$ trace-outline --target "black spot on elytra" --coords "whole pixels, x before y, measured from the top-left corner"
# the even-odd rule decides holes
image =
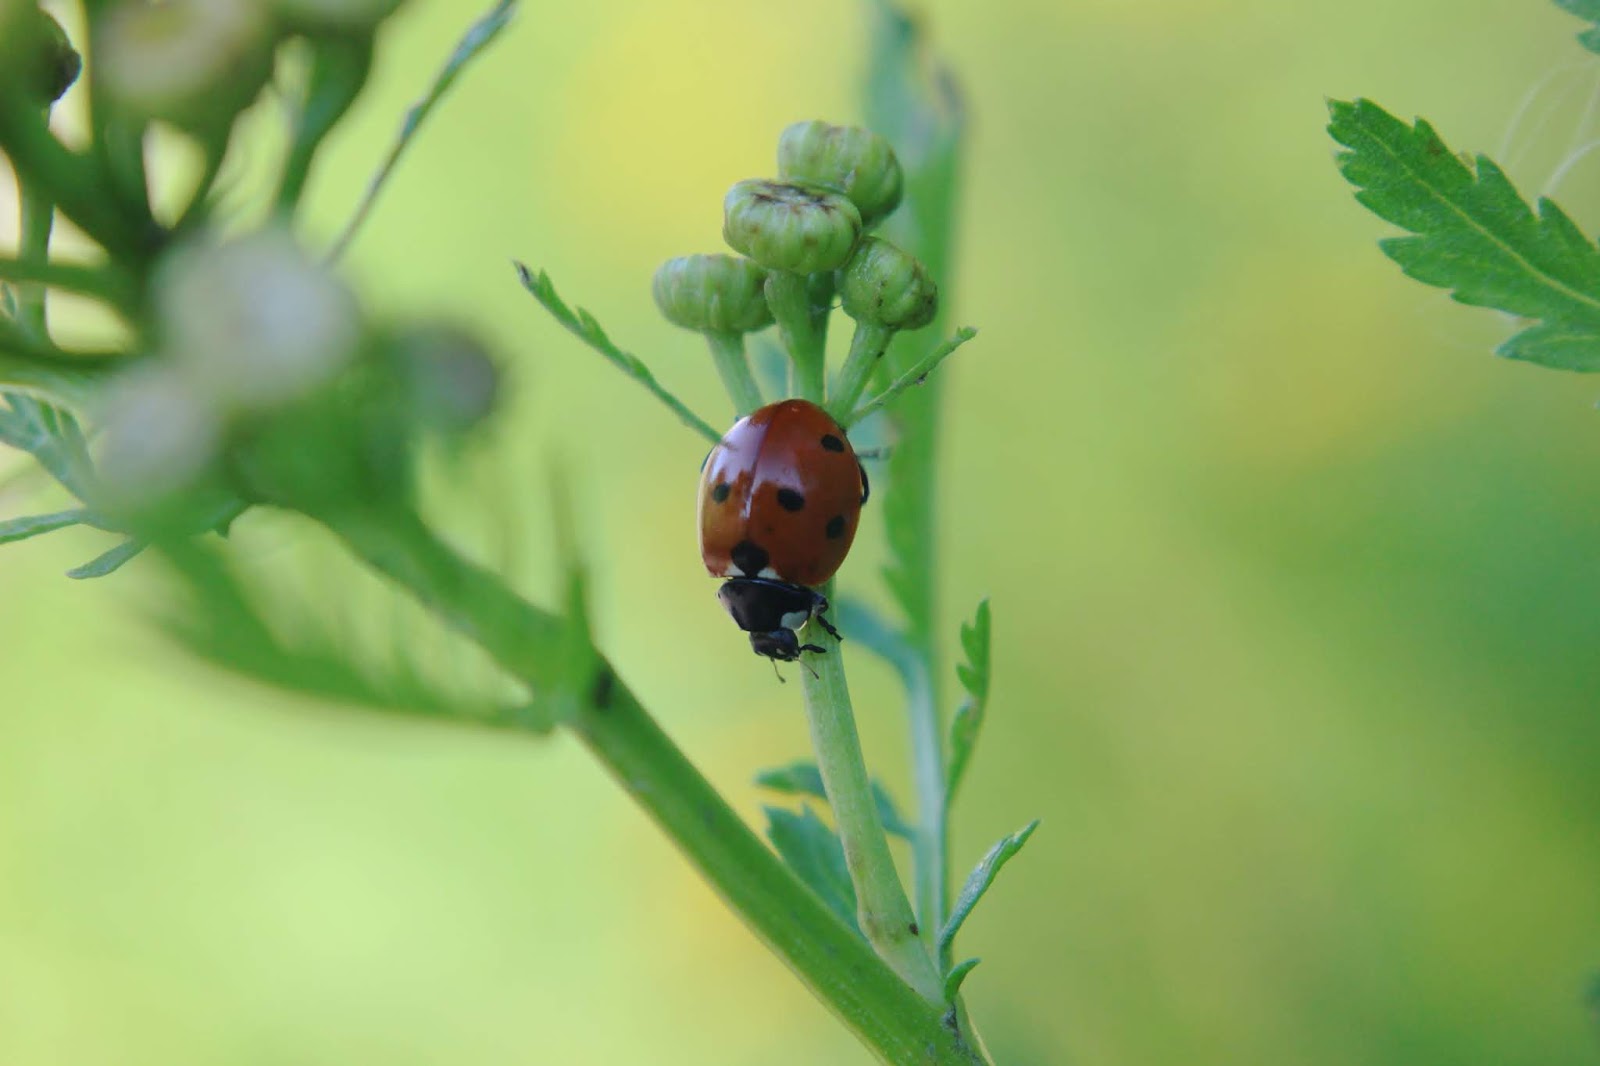
[[[780,488],[777,493],[777,500],[780,506],[787,511],[797,512],[803,509],[805,502],[803,495],[789,488]]]
[[[749,540],[743,540],[733,547],[730,553],[731,561],[747,576],[754,577],[769,565],[769,554],[765,549]]]
[[[724,502],[728,497],[731,491],[731,486],[725,482],[720,482],[712,489],[711,496],[715,503],[720,504]]]
[[[845,530],[846,524],[846,518],[842,515],[835,515],[827,524],[825,528],[826,536],[830,539],[836,539],[842,536]]]
[[[833,434],[825,434],[820,441],[822,447],[826,450],[833,452],[844,452],[844,441],[839,437]]]

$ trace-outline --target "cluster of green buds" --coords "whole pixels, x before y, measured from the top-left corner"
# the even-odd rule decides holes
[[[810,121],[790,125],[778,140],[778,178],[738,181],[725,196],[723,238],[738,255],[698,255],[671,259],[656,272],[653,295],[669,322],[706,334],[719,372],[740,415],[760,406],[761,394],[751,374],[744,337],[775,323],[792,365],[790,392],[829,406],[836,416],[853,408],[894,333],[928,325],[937,310],[937,286],[914,256],[869,233],[899,206],[905,185],[900,164],[886,139],[869,130]],[[837,296],[858,325],[851,352],[830,393],[825,384],[824,350],[828,314]]]
[[[46,124],[49,108],[76,80],[84,63],[59,24],[34,0],[0,0],[0,147],[19,177],[25,216],[16,264],[81,283],[126,321],[133,341],[114,375],[106,358],[95,391],[77,399],[101,424],[95,446],[96,507],[130,526],[163,523],[205,498],[230,497],[240,502],[350,501],[409,492],[413,445],[423,432],[455,439],[489,415],[500,383],[497,368],[472,334],[445,323],[375,323],[327,260],[292,236],[293,214],[317,146],[363,88],[377,30],[404,0],[108,0],[88,5],[92,144],[87,151],[67,151]],[[274,75],[282,45],[297,39],[308,59],[275,201],[265,228],[224,236],[208,223],[210,190],[240,112],[252,105]],[[208,166],[190,204],[172,225],[151,217],[144,135],[153,122],[189,133],[204,149]],[[74,355],[56,348],[44,312],[43,288],[25,277],[0,294],[0,338],[64,362]],[[107,252],[104,264],[57,268],[48,239],[54,213],[70,218]]]
[[[255,101],[272,77],[279,45],[295,37],[312,42],[314,83],[318,81],[317,67],[329,65],[325,53],[341,57],[335,64],[345,71],[336,81],[364,82],[374,32],[400,5],[403,0],[114,0],[90,6],[98,108],[113,110],[123,122],[165,122],[196,138],[212,154],[219,153],[236,116]],[[10,47],[0,47],[0,62],[15,72],[0,76],[0,91],[19,84],[45,105],[57,98],[74,79],[81,61],[51,18],[40,13],[36,0],[0,0],[0,37],[11,37]],[[18,35],[41,19],[50,29],[25,42]],[[340,91],[351,99],[359,85],[346,85]]]

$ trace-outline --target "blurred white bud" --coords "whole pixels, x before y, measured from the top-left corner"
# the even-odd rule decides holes
[[[271,229],[222,244],[194,244],[177,249],[162,262],[156,281],[162,349],[187,378],[225,406],[246,410],[269,409],[300,398],[330,380],[351,362],[364,333],[356,299],[331,269],[308,258],[287,234]]]
[[[295,27],[308,29],[357,30],[376,25],[394,13],[404,0],[271,0],[273,6],[284,20]]]
[[[108,506],[116,510],[144,510],[194,484],[210,464],[217,451],[222,429],[213,404],[172,366],[148,362],[119,376],[108,390],[100,416],[102,431],[97,446],[99,457],[97,468]]]
[[[110,9],[96,24],[95,60],[107,91],[122,107],[139,116],[168,121],[198,133],[222,128],[255,99],[271,73],[276,34],[269,12],[260,0],[124,0]]]

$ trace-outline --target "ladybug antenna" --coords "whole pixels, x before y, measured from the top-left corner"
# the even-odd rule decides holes
[[[769,659],[775,674],[775,676],[780,683],[786,683],[786,680],[777,667],[776,660]]]
[[[809,663],[802,659],[798,660],[803,667],[811,673],[814,679],[819,679],[820,676],[813,666]]]

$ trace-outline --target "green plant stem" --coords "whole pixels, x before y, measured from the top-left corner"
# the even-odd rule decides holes
[[[804,630],[802,641],[824,647],[823,655],[810,654],[804,661],[810,668],[802,672],[802,687],[813,747],[857,896],[857,924],[882,959],[905,981],[933,1004],[942,1001],[942,984],[896,870],[877,808],[859,741],[839,642],[813,620]],[[773,273],[767,281],[767,297],[781,330],[785,320],[779,305],[810,333],[805,279]],[[823,403],[822,351],[815,350],[815,375],[806,372],[810,364],[800,356],[802,340],[791,348],[801,398]],[[783,285],[774,299],[774,279],[793,278],[796,286]],[[793,304],[794,289],[804,304]],[[825,596],[832,592],[831,582],[822,589]]]
[[[825,647],[825,654],[809,654],[804,661],[811,668],[801,674],[804,699],[813,746],[857,898],[857,924],[880,957],[931,1004],[942,1004],[942,984],[898,875],[879,816],[857,733],[839,642],[814,621],[804,630],[803,641]]]
[[[839,419],[843,428],[848,429],[885,406],[906,390],[924,383],[943,360],[977,334],[973,327],[962,327],[950,338],[929,352],[896,378],[881,392],[846,416]]]
[[[836,381],[833,394],[829,397],[828,410],[837,419],[842,419],[852,412],[873,371],[886,350],[896,331],[878,324],[864,321],[857,321],[849,353]]]
[[[0,85],[0,150],[7,156],[21,183],[46,193],[64,215],[118,260],[141,264],[153,255],[163,237],[158,227],[124,216],[115,197],[107,195],[107,184],[92,157],[81,156],[67,149],[52,134],[36,110],[11,97],[6,85]]]
[[[708,330],[705,334],[718,373],[739,417],[745,416],[763,405],[763,400],[750,368],[743,334]]]
[[[660,729],[602,658],[596,658],[598,673],[567,724],[632,797],[671,838],[741,919],[882,1062],[977,1065],[986,1061],[948,1025],[942,1007],[930,1003],[900,979],[767,849]],[[445,622],[470,638],[538,695],[557,682],[568,643],[562,620],[521,600],[495,576],[458,556],[409,511],[382,515],[347,513],[319,516],[358,557],[408,590]]]
[[[766,298],[791,361],[791,392],[820,404],[824,393],[826,335],[818,319],[813,316],[807,279],[803,276],[781,271],[772,271],[765,282]]]
[[[21,263],[39,269],[48,264],[50,239],[54,218],[54,205],[51,199],[30,182],[22,182],[19,192],[19,258]],[[49,337],[45,286],[36,281],[18,286],[18,312],[21,325],[39,339],[47,341]]]
[[[116,268],[0,257],[0,279],[23,286],[33,284],[56,288],[96,298],[123,310],[130,310],[136,299],[132,284]]]
[[[323,140],[339,121],[360,94],[370,73],[373,54],[373,36],[369,33],[347,37],[325,37],[314,40],[311,68],[304,101],[295,118],[290,146],[275,198],[276,211],[291,216],[297,207],[310,174],[313,161]]]

